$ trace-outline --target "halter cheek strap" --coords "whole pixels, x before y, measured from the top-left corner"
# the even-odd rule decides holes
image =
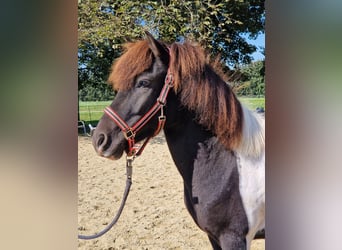
[[[164,81],[164,85],[158,98],[156,102],[150,110],[142,117],[131,127],[110,107],[106,107],[104,111],[118,126],[122,131],[125,138],[128,142],[128,151],[127,156],[139,156],[142,152],[150,139],[158,134],[162,130],[164,126],[166,121],[166,117],[163,109],[166,103],[166,99],[170,90],[173,86],[173,79],[172,74],[168,73]],[[144,141],[143,145],[139,146],[135,143],[135,137],[138,132],[155,116],[158,111],[162,112],[158,118],[158,125],[153,135],[149,137]]]

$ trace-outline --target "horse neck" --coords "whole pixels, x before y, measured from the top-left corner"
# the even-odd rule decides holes
[[[196,158],[198,150],[200,144],[215,136],[200,125],[195,122],[195,116],[192,112],[185,109],[180,105],[178,101],[174,101],[170,104],[168,100],[168,109],[177,110],[176,112],[168,112],[167,121],[164,130],[165,137],[172,157],[177,167],[185,182],[186,183],[191,183],[194,160]]]

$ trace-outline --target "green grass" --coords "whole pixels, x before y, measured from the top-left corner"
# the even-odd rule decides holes
[[[108,106],[112,101],[101,101],[95,102],[79,102],[80,121],[81,120],[85,121],[87,123],[91,123],[92,125],[96,125],[96,124],[101,117],[102,117],[104,108]]]
[[[91,123],[95,127],[98,121],[101,117],[102,117],[104,108],[109,105],[110,105],[111,101],[100,101],[96,102],[79,102],[80,118],[82,120],[87,124]],[[265,98],[243,97],[238,97],[239,100],[246,105],[249,109],[254,110],[258,107],[263,107],[265,110]]]
[[[238,97],[239,100],[244,104],[251,110],[255,110],[257,107],[261,107],[265,109],[265,99],[264,97],[260,98],[254,97]]]

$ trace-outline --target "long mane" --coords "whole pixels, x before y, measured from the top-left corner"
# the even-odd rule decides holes
[[[227,149],[233,150],[245,155],[256,157],[260,155],[264,150],[265,141],[263,120],[257,117],[248,109],[243,107],[227,83],[215,71],[213,66],[211,66],[203,49],[199,46],[186,42],[182,44],[178,43],[173,43],[169,48],[170,57],[169,70],[174,75],[174,89],[176,93],[180,98],[181,104],[196,114],[196,121],[207,129],[213,132]],[[135,77],[152,66],[153,60],[153,56],[146,40],[125,45],[126,51],[113,65],[109,80],[117,90],[122,90],[131,88]]]
[[[187,43],[182,44],[174,43],[170,49],[171,58],[170,65],[170,70],[174,75],[175,83],[175,90],[179,93],[182,104],[197,114],[197,122],[213,132],[224,145],[229,149],[235,149],[240,145],[242,136],[243,126],[243,111],[241,106],[235,95],[230,88],[213,69],[208,62],[206,55],[201,47]]]

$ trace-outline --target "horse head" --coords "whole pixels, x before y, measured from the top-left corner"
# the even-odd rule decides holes
[[[125,53],[113,64],[111,73],[108,80],[118,92],[105,113],[100,120],[93,134],[92,141],[96,152],[101,156],[112,159],[119,159],[125,150],[127,154],[132,151],[132,147],[130,139],[133,137],[135,141],[140,141],[153,135],[159,125],[157,116],[155,111],[148,120],[144,120],[146,114],[150,112],[155,105],[164,85],[164,80],[167,74],[169,59],[169,55],[168,50],[165,44],[153,38],[151,34],[146,31],[147,39],[127,46]],[[143,123],[143,126],[139,127],[138,131],[129,131],[136,123]],[[128,131],[123,131],[126,127]],[[110,114],[114,114],[115,118]]]

